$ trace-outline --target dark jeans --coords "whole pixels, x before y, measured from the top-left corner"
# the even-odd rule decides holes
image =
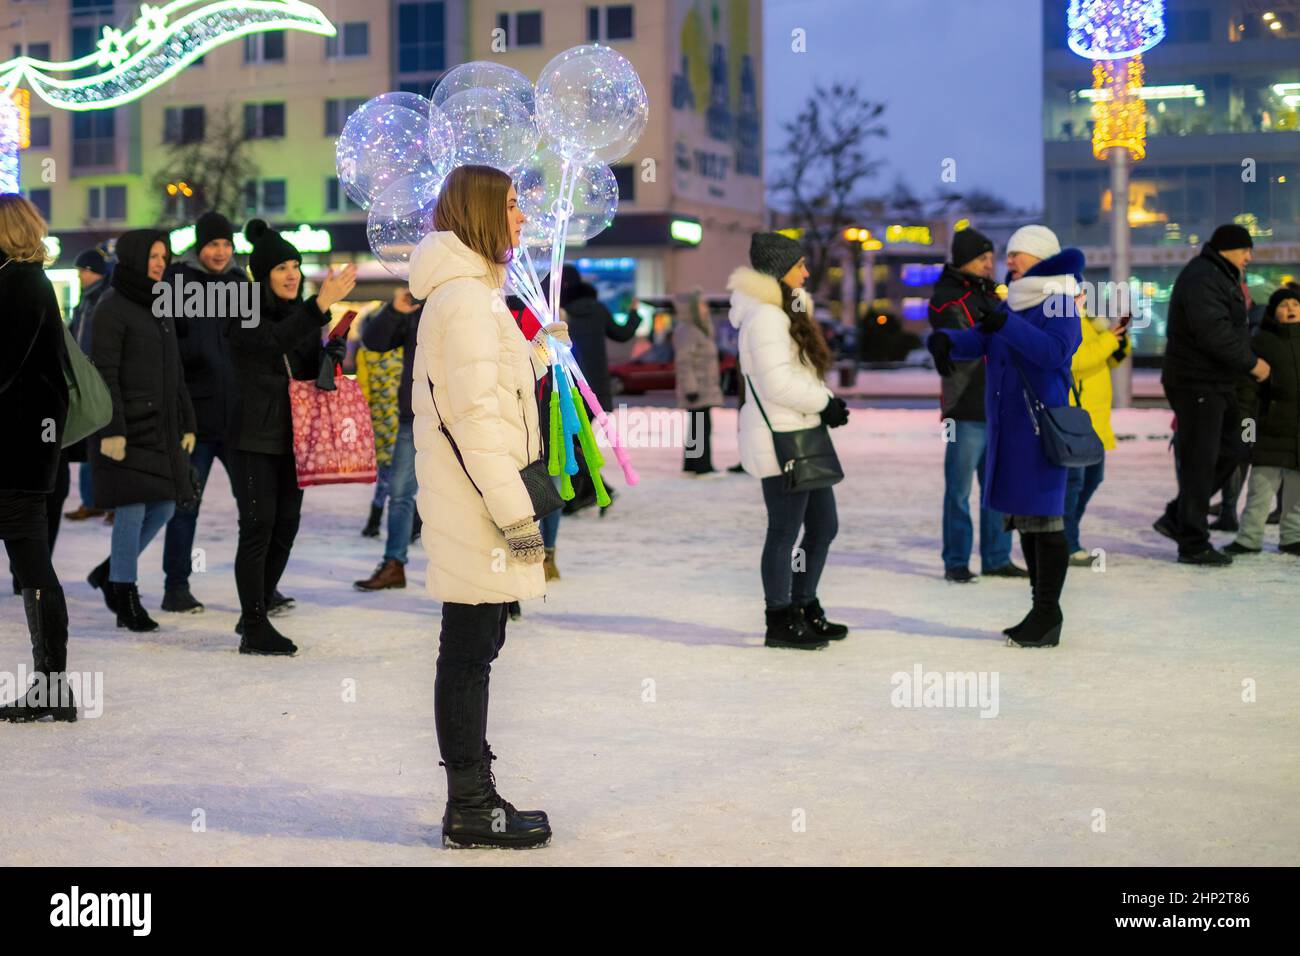
[[[274,592],[285,569],[299,525],[303,491],[297,487],[295,460],[292,454],[275,455],[234,450],[229,457],[239,511],[239,532],[235,566],[236,583],[242,610],[247,614],[255,609],[265,611],[267,597]]]
[[[1166,386],[1165,392],[1177,420],[1178,468],[1178,496],[1167,504],[1166,517],[1173,528],[1180,555],[1189,555],[1201,552],[1211,547],[1207,516],[1211,496],[1246,457],[1246,448],[1241,438],[1242,424],[1240,411],[1233,392],[1202,389],[1175,388]]]
[[[48,560],[54,549],[62,517],[62,510],[70,489],[70,470],[67,452],[65,449],[61,455],[56,476],[56,486],[51,494],[42,496],[44,505],[46,532],[46,556]],[[57,578],[50,584],[29,584],[23,579],[18,562],[11,557],[10,562],[10,572],[18,590],[23,587],[38,587],[57,586]]]
[[[813,602],[832,540],[839,529],[833,487],[788,494],[783,491],[785,476],[778,475],[762,479],[761,484],[768,515],[768,526],[761,562],[761,572],[767,609],[783,608],[793,603],[804,605]],[[801,529],[803,533],[800,554],[791,556]]]
[[[685,440],[683,471],[697,473],[708,473],[713,471],[711,452],[711,408],[687,409],[687,432]]]
[[[494,603],[473,605],[444,601],[435,679],[435,722],[440,754],[444,763],[455,769],[483,760],[486,748],[486,733],[491,665],[504,643],[508,616],[506,603]]]
[[[1090,499],[1104,479],[1104,459],[1095,465],[1068,469],[1064,515],[1065,533],[1070,554],[1082,550],[1080,542],[1080,524]]]
[[[178,507],[166,527],[164,542],[163,564],[166,590],[186,586],[193,567],[192,553],[200,505],[196,503],[192,509]],[[199,475],[200,497],[206,486],[214,460],[220,460],[225,468],[234,492],[234,477],[230,473],[230,464],[222,442],[198,441],[189,459]]]
[[[970,496],[974,477],[979,479],[981,503],[983,499],[987,437],[987,425],[983,422],[955,421],[954,440],[946,444],[943,474],[945,481],[942,529],[943,535],[942,558],[945,569],[967,568],[973,545],[973,528],[970,511]],[[985,573],[1011,564],[1012,539],[1010,532],[1005,530],[1001,513],[980,504],[980,548],[982,569]]]

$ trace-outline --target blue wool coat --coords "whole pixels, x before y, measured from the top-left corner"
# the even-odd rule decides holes
[[[958,361],[987,356],[985,403],[987,419],[987,446],[983,490],[985,506],[1007,514],[1031,516],[1062,516],[1064,509],[1067,469],[1048,463],[1029,412],[1022,381],[1010,357],[1015,356],[1039,399],[1049,408],[1069,404],[1071,358],[1081,342],[1081,325],[1072,297],[1056,295],[1020,313],[1007,309],[1006,324],[996,333],[984,333],[977,328],[933,333],[948,335],[952,341],[951,358]]]

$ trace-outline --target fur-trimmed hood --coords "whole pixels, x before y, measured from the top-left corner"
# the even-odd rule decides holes
[[[727,289],[732,293],[729,319],[734,327],[738,328],[760,305],[770,305],[782,309],[782,293],[780,280],[749,267],[741,266],[734,270],[728,280]],[[794,297],[802,302],[807,311],[812,312],[812,299],[803,288],[794,289]]]

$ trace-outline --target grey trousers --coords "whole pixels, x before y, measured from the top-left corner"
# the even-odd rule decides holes
[[[1300,471],[1273,466],[1254,465],[1251,469],[1248,485],[1247,502],[1241,518],[1237,543],[1252,550],[1261,548],[1267,520],[1280,486],[1282,490],[1282,512],[1280,526],[1280,545],[1300,543]]]

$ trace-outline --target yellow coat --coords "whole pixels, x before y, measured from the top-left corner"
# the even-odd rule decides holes
[[[1082,406],[1089,414],[1094,428],[1107,451],[1116,448],[1116,440],[1111,425],[1112,389],[1110,370],[1118,363],[1112,356],[1119,347],[1119,340],[1110,330],[1105,318],[1090,319],[1081,312],[1081,342],[1072,359],[1072,372],[1076,388],[1080,389]],[[1075,403],[1073,390],[1070,396],[1071,405]]]

